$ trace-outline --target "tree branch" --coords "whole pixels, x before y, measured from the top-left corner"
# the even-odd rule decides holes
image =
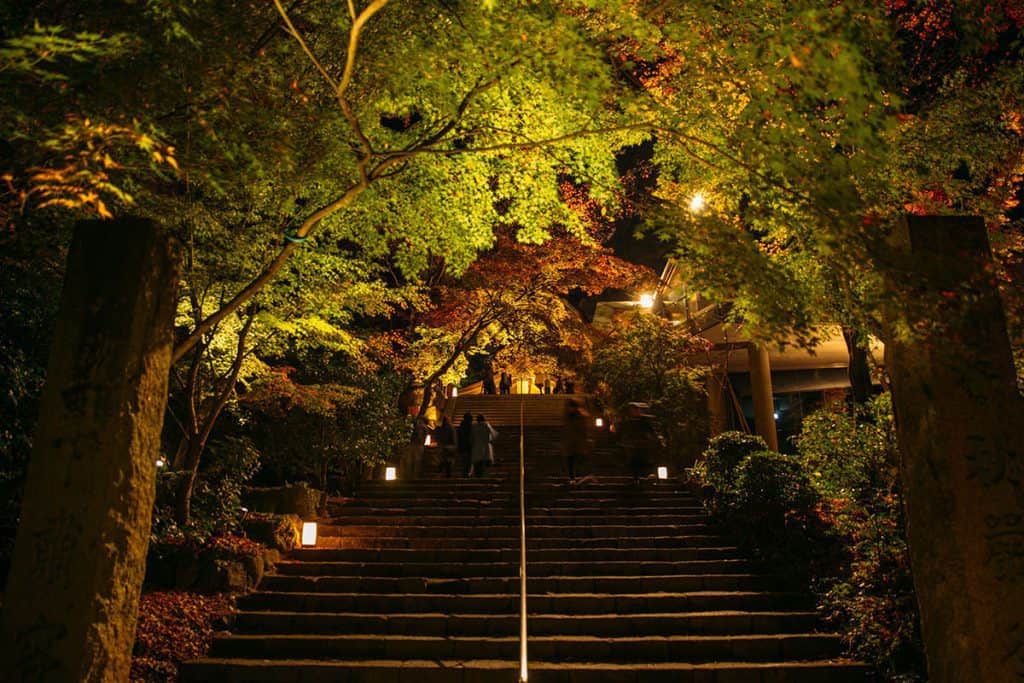
[[[210,331],[221,321],[239,308],[277,275],[299,244],[287,241],[273,260],[237,294],[216,312],[199,323],[188,337],[175,347],[171,362],[176,362],[198,344],[204,334]],[[309,215],[295,232],[297,238],[307,237],[319,224],[323,219],[348,206],[367,187],[372,178],[365,180],[361,180],[347,189],[336,199],[324,205]]]

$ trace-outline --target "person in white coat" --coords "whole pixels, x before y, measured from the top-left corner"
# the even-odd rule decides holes
[[[477,420],[472,429],[472,466],[474,477],[484,477],[488,466],[494,462],[493,448],[492,444],[499,434],[487,421],[483,414],[477,414]]]

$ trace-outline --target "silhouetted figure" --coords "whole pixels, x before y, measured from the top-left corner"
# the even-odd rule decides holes
[[[440,467],[445,473],[446,478],[451,478],[453,464],[456,458],[457,440],[457,432],[446,415],[439,426],[434,429],[434,438],[439,448]]]
[[[567,403],[565,434],[565,451],[569,481],[574,482],[577,476],[576,471],[577,462],[589,453],[590,444],[587,431],[588,414],[578,401],[570,399]]]
[[[463,476],[468,477],[470,473],[472,461],[473,419],[470,412],[466,412],[463,417],[457,431],[457,445],[459,456],[460,470]]]
[[[554,389],[554,394],[560,394],[564,393],[564,386],[562,378],[558,376]]]
[[[485,394],[492,395],[496,394],[493,372],[491,368],[487,368],[484,372],[483,381],[483,390]]]
[[[423,446],[427,434],[429,430],[429,426],[424,416],[417,416],[414,420],[413,427],[410,439],[410,444]]]
[[[492,444],[499,434],[487,421],[483,414],[477,414],[477,420],[472,429],[472,468],[475,477],[479,478],[484,476],[489,465],[494,463],[493,448]]]
[[[575,394],[575,385],[574,380],[568,379],[565,383],[565,393],[570,394]]]
[[[501,395],[507,395],[511,394],[512,380],[510,373],[502,371],[500,379],[500,383],[499,387]]]
[[[619,425],[618,436],[619,443],[626,455],[631,473],[635,484],[639,483],[640,479],[648,474],[655,451],[660,445],[660,438],[655,428],[652,416],[643,412],[648,406],[642,403],[629,403],[626,419]]]

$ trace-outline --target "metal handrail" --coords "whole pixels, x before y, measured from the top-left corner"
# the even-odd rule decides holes
[[[525,496],[525,431],[524,420],[525,398],[520,399],[520,435],[519,492],[520,514],[520,627],[520,683],[526,683],[528,676],[527,638],[527,578],[526,555],[526,519]]]

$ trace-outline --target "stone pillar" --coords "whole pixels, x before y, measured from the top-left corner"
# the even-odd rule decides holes
[[[713,437],[727,430],[728,424],[728,404],[726,395],[727,389],[726,383],[728,379],[726,373],[713,369],[708,375],[706,384],[709,418],[709,436]]]
[[[778,450],[778,440],[774,412],[773,394],[769,355],[767,349],[758,344],[752,343],[748,347],[748,357],[751,388],[755,414],[756,430],[772,450]]]
[[[47,682],[127,680],[148,542],[172,348],[178,265],[170,240],[149,220],[85,221],[75,227],[50,359],[0,627],[0,657],[9,680]]]
[[[1024,410],[1017,385],[1001,302],[994,281],[984,221],[974,217],[908,217],[899,234],[906,260],[896,271],[892,288],[900,295],[895,308],[887,312],[886,362],[891,378],[906,504],[909,545],[931,681],[938,683],[970,681],[1012,681],[1024,679]]]

